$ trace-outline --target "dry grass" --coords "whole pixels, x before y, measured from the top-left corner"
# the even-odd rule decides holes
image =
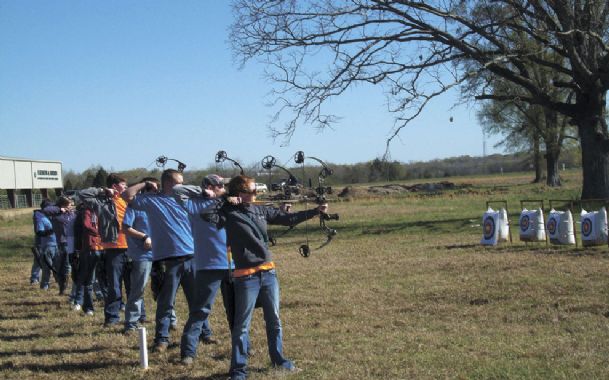
[[[269,371],[262,315],[257,310],[253,323],[252,341],[255,352],[250,361],[253,379],[479,378],[605,378],[609,370],[609,322],[608,253],[606,248],[579,250],[518,243],[488,249],[478,245],[482,233],[478,225],[487,199],[499,196],[509,199],[513,212],[523,195],[532,192],[534,198],[576,193],[576,180],[567,179],[567,188],[557,191],[530,184],[518,177],[508,189],[491,190],[504,177],[479,179],[471,193],[454,193],[428,197],[418,195],[332,204],[342,220],[333,223],[340,231],[334,242],[305,260],[298,255],[297,248],[303,241],[302,229],[285,236],[274,250],[281,283],[285,351],[303,371],[290,376]],[[223,319],[221,303],[217,302],[211,322],[220,345],[201,346],[193,368],[179,366],[179,347],[173,345],[165,355],[151,354],[149,371],[138,369],[137,337],[123,337],[118,330],[103,329],[102,307],[90,320],[70,310],[65,298],[27,286],[30,261],[24,241],[15,241],[2,235],[0,282],[0,376],[7,378],[168,378],[225,379],[230,357],[229,335]],[[28,219],[3,224],[0,231],[30,227]],[[177,303],[181,327],[186,317],[185,301],[181,294]],[[5,245],[9,242],[18,247],[16,254]],[[150,315],[154,306],[148,298]],[[316,237],[313,247],[323,241]]]

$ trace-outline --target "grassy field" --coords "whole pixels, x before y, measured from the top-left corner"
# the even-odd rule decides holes
[[[581,249],[519,243],[514,227],[514,243],[486,249],[478,244],[482,234],[480,223],[486,200],[506,199],[509,203],[512,225],[516,225],[521,199],[561,199],[578,197],[581,180],[576,173],[566,172],[561,190],[530,184],[530,174],[447,179],[468,186],[439,194],[410,194],[391,197],[363,197],[331,205],[331,211],[341,213],[341,221],[331,223],[340,232],[333,242],[305,259],[299,256],[298,247],[305,240],[302,227],[281,239],[274,252],[281,284],[285,352],[303,371],[289,376],[270,370],[261,310],[255,312],[251,339],[255,351],[250,360],[253,379],[422,379],[451,378],[474,379],[517,378],[606,379],[609,372],[609,259],[607,247]],[[0,378],[45,379],[75,378],[106,379],[155,378],[225,379],[229,368],[230,342],[219,300],[210,319],[219,345],[201,346],[193,368],[179,365],[179,333],[172,335],[174,344],[165,354],[150,354],[150,370],[138,369],[137,337],[121,335],[119,329],[104,329],[102,305],[97,305],[95,316],[88,318],[70,309],[65,296],[58,296],[56,286],[46,293],[28,284],[31,257],[28,249],[32,241],[30,214],[0,220]],[[177,302],[180,330],[187,316],[184,296],[180,294]],[[318,233],[310,245],[316,248],[324,239]],[[155,308],[148,294],[147,303],[150,315]],[[148,323],[150,344],[154,326]]]

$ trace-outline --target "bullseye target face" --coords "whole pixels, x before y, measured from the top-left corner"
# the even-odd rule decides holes
[[[553,217],[552,216],[548,222],[547,228],[549,233],[553,236],[556,232],[557,226],[557,222],[555,218]]]
[[[587,218],[584,218],[582,222],[582,234],[586,237],[590,236],[591,233],[593,228],[592,227],[592,223],[591,219]]]
[[[520,223],[520,227],[523,232],[528,230],[529,229],[530,219],[528,215],[525,215],[521,218]]]
[[[484,239],[488,240],[492,239],[495,233],[495,222],[493,217],[489,216],[484,220],[483,229],[484,235]]]

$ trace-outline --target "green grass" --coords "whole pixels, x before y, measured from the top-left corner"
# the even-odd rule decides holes
[[[528,174],[448,179],[457,183],[472,183],[470,187],[437,195],[409,194],[391,197],[369,197],[331,204],[332,210],[341,214],[341,220],[329,223],[340,232],[334,241],[305,260],[298,255],[298,246],[306,240],[302,227],[284,236],[273,250],[281,283],[285,351],[303,371],[290,377],[270,371],[261,311],[255,312],[251,339],[255,352],[250,361],[253,379],[328,379],[447,378],[480,379],[498,378],[605,379],[609,370],[609,286],[609,255],[606,247],[579,249],[520,243],[514,228],[514,243],[488,248],[480,246],[482,214],[488,199],[505,199],[509,202],[512,225],[516,224],[521,199],[555,199],[576,197],[579,191],[577,173],[566,173],[564,187],[557,190],[531,184]],[[220,301],[216,303],[211,322],[220,345],[199,347],[199,356],[190,370],[179,366],[179,348],[173,345],[165,355],[150,354],[150,370],[139,370],[136,337],[123,337],[118,330],[104,330],[101,304],[91,320],[69,309],[65,298],[30,287],[27,283],[31,259],[26,249],[32,236],[29,215],[0,225],[0,377],[54,379],[80,377],[96,379],[166,378],[225,379],[229,365],[230,343]],[[317,247],[324,239],[313,222],[308,224],[311,247]],[[185,299],[180,293],[177,304],[181,327],[187,318]],[[148,309],[151,316],[154,305],[147,294]],[[154,327],[149,323],[149,342]],[[179,334],[173,334],[173,342],[178,342]]]

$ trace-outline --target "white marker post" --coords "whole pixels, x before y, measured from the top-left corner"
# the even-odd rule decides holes
[[[145,327],[141,327],[138,329],[139,333],[139,338],[140,360],[140,365],[142,369],[148,369],[148,355],[147,348],[146,329]]]

